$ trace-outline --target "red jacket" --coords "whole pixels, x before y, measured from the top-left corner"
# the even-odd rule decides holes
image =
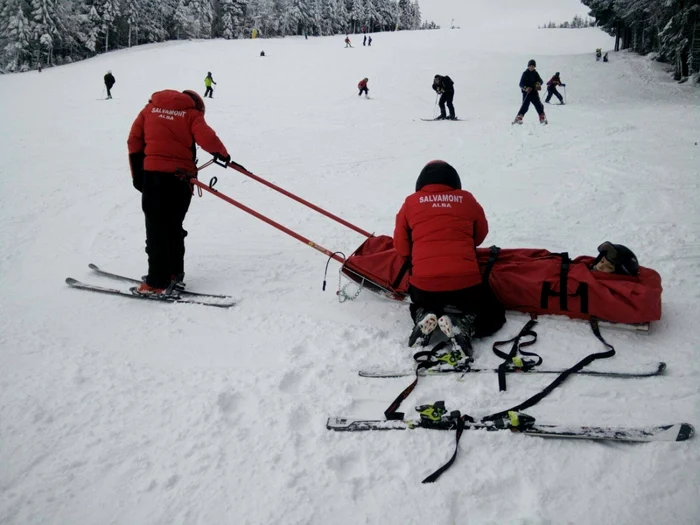
[[[488,232],[488,224],[483,209],[471,193],[440,184],[429,184],[407,198],[397,216],[394,234],[394,245],[399,255],[411,258],[412,269],[409,283],[422,291],[452,291],[474,286],[482,282],[475,250],[484,240]]]
[[[555,76],[552,77],[547,83],[548,86],[553,86],[555,87],[562,84],[560,78],[555,75]]]
[[[358,89],[362,89],[367,87],[367,80],[366,82],[363,78],[358,84]]]
[[[128,150],[130,155],[136,153],[145,153],[144,171],[175,172],[179,167],[193,174],[196,170],[195,160],[196,156],[195,142],[211,154],[218,153],[226,157],[228,152],[214,131],[206,124],[203,112],[195,109],[195,103],[190,96],[174,90],[165,90],[154,93],[149,102],[139,114],[133,124],[128,137]]]

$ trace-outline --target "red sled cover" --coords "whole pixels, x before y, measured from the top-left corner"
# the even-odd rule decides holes
[[[543,249],[501,249],[493,247],[476,249],[480,267],[495,294],[507,309],[529,313],[563,315],[573,318],[586,319],[595,318],[611,322],[633,324],[659,320],[661,316],[661,279],[658,273],[651,269],[640,267],[638,276],[634,277],[591,271],[595,257],[583,256],[570,260],[567,253],[553,253]],[[341,270],[346,276],[376,292],[401,300],[408,292],[408,265],[394,250],[392,237],[387,236],[369,237],[348,259]]]

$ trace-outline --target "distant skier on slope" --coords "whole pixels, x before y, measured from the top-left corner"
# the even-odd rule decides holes
[[[352,48],[353,47],[349,38],[349,35],[346,35],[345,42],[346,46],[344,47],[348,48],[348,47]]]
[[[106,87],[107,95],[106,99],[112,99],[111,92],[112,87],[113,87],[116,81],[114,75],[113,77],[112,73],[110,69],[104,77],[104,83]]]
[[[216,83],[213,78],[211,72],[208,72],[206,77],[204,81],[206,89],[204,95],[205,99],[209,95],[209,98],[213,98],[213,91],[212,84],[216,85]]]
[[[539,97],[539,92],[543,83],[542,79],[536,70],[536,61],[532,58],[528,63],[528,69],[523,72],[519,85],[522,92],[523,101],[520,109],[513,123],[522,124],[523,118],[527,112],[531,103],[534,105],[539,115],[540,123],[547,124],[547,121],[542,103]]]
[[[409,291],[412,303],[410,309],[415,325],[409,338],[409,347],[418,344],[427,346],[433,332],[437,326],[462,349],[462,355],[456,357],[458,364],[464,364],[472,354],[471,336],[482,337],[495,333],[505,322],[505,312],[488,285],[483,282],[477,260],[476,249],[484,240],[488,232],[488,223],[483,209],[471,193],[462,190],[461,181],[455,169],[445,161],[432,161],[423,168],[416,182],[416,192],[407,197],[396,217],[394,236],[394,246],[399,255],[411,261]]]
[[[148,255],[148,275],[136,292],[140,294],[161,294],[184,279],[184,260],[186,231],[182,227],[192,196],[192,188],[188,180],[180,177],[179,169],[192,176],[196,175],[195,154],[195,143],[224,162],[231,161],[228,152],[214,131],[204,120],[205,106],[201,97],[194,91],[165,90],[154,93],[145,108],[141,111],[132,125],[128,139],[129,160],[134,187],[142,193],[142,209],[145,215],[146,235],[146,251]]]
[[[547,83],[547,96],[545,100],[546,103],[550,103],[550,101],[553,95],[557,97],[562,105],[566,104],[563,99],[563,98],[556,88],[559,84],[565,88],[566,84],[562,83],[560,77],[560,73],[556,71],[556,73]]]
[[[454,93],[454,83],[449,76],[435,75],[432,88],[436,93],[440,94],[439,105],[441,113],[437,120],[443,120],[445,119],[456,120],[455,110],[453,105]],[[445,104],[450,112],[449,118],[446,114]]]
[[[358,87],[359,91],[358,96],[360,96],[364,93],[366,98],[370,98],[368,96],[368,88],[367,84],[369,79],[368,78],[364,78],[358,83]]]

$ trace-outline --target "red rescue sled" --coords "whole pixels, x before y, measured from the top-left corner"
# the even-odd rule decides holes
[[[651,269],[641,267],[636,277],[590,271],[595,258],[586,256],[570,259],[567,253],[553,253],[543,249],[502,249],[494,247],[476,250],[482,273],[505,308],[533,314],[555,314],[581,319],[597,319],[616,323],[641,324],[659,320],[661,316],[661,279],[658,273]],[[266,217],[214,189],[216,176],[207,185],[192,177],[192,184],[247,212],[341,263],[341,272],[351,280],[374,292],[396,300],[404,300],[408,292],[408,263],[395,252],[392,238],[388,236],[376,236],[253,174],[240,165],[232,162],[222,165],[233,169],[367,237],[357,250],[346,259]],[[215,161],[209,161],[203,168]]]

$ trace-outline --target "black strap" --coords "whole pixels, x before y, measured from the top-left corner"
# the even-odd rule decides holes
[[[402,266],[397,275],[396,278],[392,284],[392,292],[398,288],[406,273],[410,269],[411,265],[411,257],[409,256],[405,261]]]
[[[459,448],[459,443],[463,433],[465,419],[474,422],[473,418],[467,415],[461,416],[458,410],[456,411],[457,419],[457,423],[455,445],[455,449],[451,458],[442,466],[433,473],[422,481],[422,483],[434,483],[442,474],[444,472],[450,468],[456,459]]]
[[[560,309],[563,311],[568,311],[568,274],[569,270],[570,260],[568,256],[568,252],[564,252],[561,254],[560,281],[560,291],[559,295],[560,299]]]
[[[609,358],[615,356],[615,348],[604,339],[600,333],[597,319],[592,319],[589,323],[594,334],[608,349],[607,351],[590,354],[570,368],[561,373],[555,380],[542,391],[523,402],[509,409],[493,414],[482,419],[482,421],[490,421],[499,419],[505,416],[511,411],[520,411],[535,405],[549,394],[572,374],[577,372],[589,365],[595,360]]]
[[[559,297],[559,302],[560,310],[564,312],[569,311],[568,304],[568,276],[571,262],[566,251],[560,254],[554,254],[562,258],[561,259],[559,282],[559,292],[553,292],[551,283],[545,281],[542,285],[540,303],[540,308],[546,311],[549,307],[549,297]],[[588,285],[585,283],[580,283],[575,292],[570,297],[580,296],[580,313],[588,314],[589,310],[589,302]]]
[[[608,349],[608,351],[591,354],[560,375],[549,385],[541,392],[512,408],[485,417],[481,419],[482,423],[499,420],[507,416],[510,411],[519,411],[535,405],[550,393],[566,379],[571,374],[577,372],[597,359],[603,359],[615,356],[615,348],[603,338],[600,332],[597,320],[593,319],[589,323],[594,334]],[[455,451],[451,459],[445,464],[423,481],[423,483],[430,483],[435,481],[454,463],[458,450],[459,440],[464,429],[464,424],[457,426],[457,431]],[[470,416],[466,415],[462,416],[463,421],[475,421]]]
[[[485,267],[482,277],[483,282],[488,285],[489,281],[490,274],[497,259],[501,249],[500,247],[494,245],[489,248],[489,258]]]
[[[384,412],[386,419],[391,420],[403,420],[405,415],[401,412],[397,412],[403,401],[410,395],[417,385],[419,378],[419,370],[431,368],[439,363],[433,358],[438,351],[447,346],[448,341],[441,341],[432,350],[421,351],[414,354],[414,359],[417,363],[415,372],[417,376],[412,383],[402,391]]]
[[[537,341],[537,333],[532,329],[538,322],[534,319],[530,319],[522,329],[518,335],[506,341],[500,341],[494,342],[492,349],[497,356],[505,360],[498,368],[499,391],[506,391],[506,372],[513,364],[518,369],[526,371],[542,363],[542,359],[537,353],[523,351],[521,348],[532,345]],[[514,362],[514,358],[520,353],[525,356],[532,356],[537,358],[537,362],[524,362],[521,366],[517,366]],[[512,344],[509,354],[499,350],[498,347],[502,345]],[[523,337],[531,337],[531,340],[521,341]]]

